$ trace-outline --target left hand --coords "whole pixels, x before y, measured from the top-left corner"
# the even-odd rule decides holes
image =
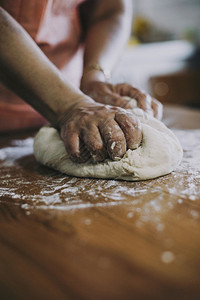
[[[130,109],[135,107],[131,101],[127,101],[127,99],[122,99],[126,96],[135,99],[137,102],[137,106],[147,112],[150,112],[156,118],[161,120],[163,112],[162,104],[157,100],[152,97],[148,94],[136,88],[129,84],[123,83],[114,85],[106,82],[100,81],[93,81],[87,82],[82,81],[81,88],[84,93],[88,95],[97,102],[105,104],[109,104],[109,105],[122,107],[126,109]]]

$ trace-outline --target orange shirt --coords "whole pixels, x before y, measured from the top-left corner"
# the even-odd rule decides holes
[[[60,69],[68,81],[77,86],[79,86],[82,71],[83,55],[83,50],[81,46],[81,30],[78,9],[78,5],[85,1],[83,0],[0,0],[0,5],[21,24],[51,61]],[[4,131],[38,126],[44,123],[44,119],[31,107],[2,85],[0,85],[0,131]]]

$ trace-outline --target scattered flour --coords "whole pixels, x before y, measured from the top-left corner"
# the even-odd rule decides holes
[[[152,180],[140,182],[127,182],[111,180],[95,180],[84,178],[66,177],[50,169],[45,169],[45,177],[40,170],[41,166],[35,164],[32,147],[33,143],[33,139],[29,138],[25,140],[13,140],[9,147],[0,149],[0,165],[1,169],[0,180],[0,202],[8,201],[4,199],[12,199],[14,204],[21,205],[24,210],[29,210],[33,208],[42,209],[55,209],[67,211],[75,211],[79,209],[123,206],[127,207],[126,214],[127,219],[134,220],[135,216],[138,221],[138,226],[142,226],[150,221],[155,223],[155,230],[161,232],[165,230],[162,220],[162,214],[169,210],[173,210],[176,205],[183,206],[188,199],[193,203],[200,199],[200,162],[199,158],[200,148],[200,130],[177,130],[173,130],[180,140],[184,150],[184,154],[182,162],[176,171],[169,175]],[[191,218],[195,220],[199,217],[199,213],[196,209],[192,209],[190,213]],[[31,157],[32,165],[29,166],[27,162],[23,166],[23,161],[27,156]],[[165,198],[166,192],[168,195],[168,201],[166,202]],[[146,198],[147,192],[150,196],[150,200]],[[29,176],[29,171],[31,174],[31,179]],[[33,166],[37,169],[32,170]],[[177,182],[180,184],[173,184]]]

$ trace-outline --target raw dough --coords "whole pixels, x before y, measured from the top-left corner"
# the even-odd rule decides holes
[[[83,163],[81,164],[75,163],[70,159],[57,130],[51,127],[43,127],[36,136],[34,142],[34,153],[37,160],[43,164],[66,174],[79,177],[106,178],[118,179],[134,181],[139,180],[143,180],[155,178],[169,173],[176,169],[182,158],[183,150],[178,140],[171,130],[168,129],[164,124],[138,108],[134,108],[131,112],[135,113],[140,120],[142,125],[143,137],[141,146],[135,150],[128,150],[122,159],[115,161],[107,160],[102,163]]]

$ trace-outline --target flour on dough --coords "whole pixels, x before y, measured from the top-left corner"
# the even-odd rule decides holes
[[[181,161],[183,152],[180,144],[178,140],[171,130],[168,129],[164,124],[138,108],[135,108],[131,111],[138,117],[141,122],[143,135],[143,139],[140,147],[135,150],[128,150],[122,159],[117,161],[107,160],[101,163],[76,163],[71,160],[66,150],[57,130],[51,127],[42,127],[34,139],[34,153],[37,160],[38,161],[45,165],[53,168],[63,173],[73,176],[81,177],[102,178],[119,179],[133,181],[151,179],[167,174],[175,170]]]

